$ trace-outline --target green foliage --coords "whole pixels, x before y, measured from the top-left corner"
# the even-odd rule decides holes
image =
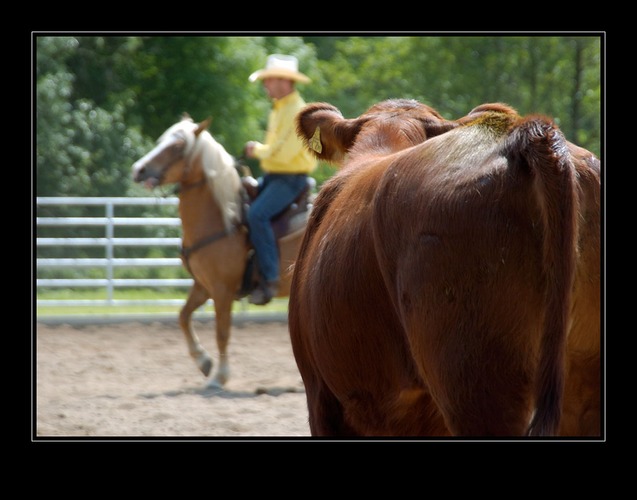
[[[478,105],[487,102],[505,102],[517,109],[521,115],[539,113],[552,117],[562,129],[568,139],[599,154],[601,118],[600,97],[601,88],[600,37],[528,36],[411,36],[407,37],[346,37],[328,41],[332,58],[318,62],[321,76],[320,85],[311,87],[312,99],[330,102],[338,107],[346,118],[356,117],[376,102],[390,98],[412,98],[432,106],[448,118],[459,118]]]
[[[130,92],[118,81],[105,86],[104,72],[111,66],[97,66],[97,70],[90,71],[100,58],[98,51],[90,49],[94,45],[98,45],[96,39],[85,37],[78,39],[71,37],[43,37],[36,39],[37,55],[36,96],[36,192],[38,196],[121,196],[126,194],[131,183],[130,170],[132,163],[150,147],[151,142],[140,134],[139,129],[126,124],[126,106],[130,104]],[[77,74],[71,71],[72,67],[79,68]]]
[[[522,114],[539,113],[553,117],[570,141],[601,154],[601,36],[526,36],[506,35],[478,36],[150,36],[35,36],[36,64],[35,80],[36,192],[37,196],[145,196],[149,194],[131,182],[131,164],[149,150],[156,138],[186,111],[196,120],[212,117],[211,133],[235,156],[239,156],[246,141],[263,137],[270,103],[260,84],[247,82],[249,73],[263,66],[269,52],[291,53],[299,57],[301,68],[314,82],[299,87],[307,102],[324,101],[336,105],[347,118],[355,117],[380,100],[397,97],[413,98],[432,106],[449,118],[461,117],[480,103],[497,101],[509,103]],[[314,174],[320,184],[336,170],[323,164]],[[256,176],[260,173],[257,162],[249,163]]]

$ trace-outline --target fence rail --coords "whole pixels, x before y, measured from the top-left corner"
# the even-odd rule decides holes
[[[174,299],[140,300],[114,300],[114,293],[117,288],[128,287],[191,287],[193,279],[137,279],[114,278],[115,268],[158,267],[181,267],[181,258],[114,258],[115,247],[181,246],[181,238],[168,238],[144,237],[134,238],[115,237],[115,228],[121,226],[165,226],[174,227],[182,225],[179,217],[115,217],[116,206],[178,206],[178,197],[165,198],[145,197],[136,198],[118,197],[107,198],[101,197],[37,197],[36,202],[38,207],[49,206],[104,206],[105,217],[36,217],[36,227],[55,226],[72,228],[80,226],[103,226],[105,233],[104,237],[87,238],[83,237],[48,237],[36,238],[36,247],[103,247],[105,252],[104,258],[36,258],[37,270],[45,269],[104,268],[106,278],[76,278],[72,279],[52,278],[38,278],[36,282],[37,288],[47,288],[98,287],[106,289],[106,299],[84,300],[54,300],[38,299],[37,304],[43,306],[95,306],[138,305],[175,305],[182,304],[184,300]]]

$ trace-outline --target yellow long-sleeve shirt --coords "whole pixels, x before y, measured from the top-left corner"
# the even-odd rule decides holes
[[[315,169],[317,161],[297,135],[295,120],[296,115],[306,104],[297,90],[286,96],[273,102],[273,106],[268,119],[268,124],[265,136],[265,143],[256,142],[253,151],[254,156],[260,160],[262,170],[267,173],[286,173],[290,174],[309,173]]]

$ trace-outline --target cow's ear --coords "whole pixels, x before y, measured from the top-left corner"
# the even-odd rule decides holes
[[[319,159],[335,164],[340,164],[351,147],[365,119],[345,119],[337,108],[327,103],[311,103],[299,112],[296,118],[296,127],[298,136],[302,139],[310,151]]]
[[[428,118],[429,119],[422,120],[423,126],[427,139],[440,135],[450,130],[459,126],[457,122],[445,120],[441,120]]]

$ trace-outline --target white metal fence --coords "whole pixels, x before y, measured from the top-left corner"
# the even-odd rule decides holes
[[[69,229],[68,234],[72,234],[74,228],[81,226],[99,226],[104,228],[104,236],[91,238],[79,237],[36,237],[37,248],[50,246],[63,247],[104,247],[104,258],[36,258],[37,270],[51,269],[104,268],[106,277],[100,279],[80,278],[69,279],[59,278],[38,278],[36,283],[38,288],[49,288],[100,287],[106,290],[105,298],[93,300],[38,300],[38,305],[55,306],[128,305],[183,305],[183,299],[131,300],[115,300],[114,293],[116,288],[127,287],[182,287],[189,288],[192,284],[192,279],[153,279],[115,278],[115,269],[123,267],[181,267],[181,258],[115,258],[115,248],[127,246],[147,247],[151,246],[181,246],[181,238],[129,237],[116,237],[115,228],[123,226],[181,226],[180,217],[120,217],[115,214],[116,207],[125,205],[152,206],[176,206],[179,199],[174,197],[166,198],[144,197],[139,198],[113,197],[37,197],[36,202],[38,207],[49,206],[91,205],[104,207],[104,217],[36,217],[36,228],[47,226],[61,226]]]

